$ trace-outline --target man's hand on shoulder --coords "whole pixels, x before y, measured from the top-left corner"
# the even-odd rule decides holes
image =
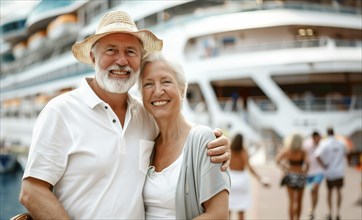
[[[208,155],[211,156],[211,162],[216,163],[223,163],[221,167],[221,170],[226,171],[230,164],[230,158],[231,158],[229,142],[228,138],[224,136],[222,130],[217,128],[213,131],[217,139],[214,140],[208,143],[207,147],[208,149]]]

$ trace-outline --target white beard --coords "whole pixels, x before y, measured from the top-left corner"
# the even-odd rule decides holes
[[[122,67],[118,65],[113,65],[109,67],[105,70],[101,69],[96,63],[95,68],[95,77],[98,84],[101,88],[108,92],[115,93],[127,93],[137,81],[140,71],[141,70],[135,71],[130,67],[128,66]],[[120,70],[122,69],[129,72],[130,72],[130,78],[126,79],[110,78],[109,75],[109,71],[114,70]]]

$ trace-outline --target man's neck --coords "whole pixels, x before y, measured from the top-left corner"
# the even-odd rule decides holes
[[[109,105],[116,114],[118,118],[122,125],[123,126],[127,109],[127,105],[128,93],[114,93],[108,92],[103,89],[96,83],[95,79],[93,79],[93,80],[89,82],[89,84],[92,89],[100,99],[101,99]]]

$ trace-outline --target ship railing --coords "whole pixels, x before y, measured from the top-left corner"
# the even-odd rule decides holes
[[[335,4],[331,3],[331,4],[312,3],[304,1],[297,1],[291,0],[293,1],[279,2],[267,2],[263,4],[259,5],[261,9],[273,9],[282,8],[300,10],[312,11],[321,12],[331,13],[352,14],[361,14],[361,10],[358,6],[358,2],[355,3],[357,7],[352,7],[344,4],[342,0],[341,3],[339,3],[335,2]]]
[[[17,102],[7,103],[9,104],[2,103],[1,108],[1,118],[5,118],[28,119],[33,119],[37,118],[41,111],[50,100],[63,92],[72,90],[74,87],[70,87],[66,89],[56,89],[41,93],[38,92],[34,94],[28,94],[22,97],[18,97]]]
[[[230,97],[218,97],[218,103],[220,107],[221,110],[225,112],[242,112],[246,113],[247,109],[246,103],[244,102],[242,98],[238,98],[237,101]],[[276,107],[274,103],[266,97],[258,96],[252,96],[254,97],[250,97],[262,111],[276,111]]]
[[[341,96],[332,94],[324,97],[291,97],[292,102],[300,109],[304,111],[308,111],[315,112],[321,111],[325,112],[332,111],[345,111],[362,110],[362,95]],[[249,97],[253,102],[261,111],[266,112],[273,112],[277,110],[277,107],[272,101],[265,97],[259,97]],[[236,109],[232,109],[232,98],[227,99],[225,98],[223,99],[218,99],[220,107],[223,111],[227,111],[248,112],[247,107],[244,107],[240,104],[238,104]]]
[[[334,39],[336,40],[331,40],[331,43],[335,43],[333,44],[337,47],[357,47],[362,48],[362,41],[360,40],[356,41],[340,40]]]
[[[222,111],[227,111],[225,112],[232,111],[243,111],[245,108],[242,98],[234,99],[231,97],[218,97],[218,102],[220,107]]]
[[[58,39],[56,43],[48,39],[45,39],[41,47],[33,51],[31,50],[27,50],[22,57],[17,58],[16,60],[2,68],[2,75],[17,73],[19,73],[26,69],[35,64],[44,62],[52,58],[57,57],[65,52],[69,52],[72,46],[76,40],[76,34],[70,34],[65,37]]]
[[[261,111],[268,112],[275,112],[277,110],[277,106],[269,99],[265,97],[261,97],[259,96],[257,97],[250,97],[249,99],[252,100],[255,104]],[[248,104],[249,102],[249,100],[248,99]]]
[[[35,77],[27,80],[11,84],[10,85],[5,87],[3,85],[2,90],[3,92],[20,88],[25,88],[27,87],[39,85],[46,82],[59,80],[64,79],[75,76],[85,75],[93,71],[92,67],[88,65],[83,63],[76,62],[69,65],[65,65],[62,67],[55,70],[51,70],[47,73]]]
[[[160,30],[177,25],[181,25],[185,23],[213,15],[219,15],[231,13],[235,13],[242,12],[263,10],[284,9],[288,9],[304,11],[311,11],[328,13],[339,14],[348,14],[359,15],[362,13],[360,8],[361,4],[356,1],[354,7],[352,7],[342,2],[334,4],[333,3],[327,4],[313,3],[305,1],[273,1],[269,2],[265,1],[264,3],[260,4],[256,2],[248,1],[224,1],[228,3],[220,7],[215,7],[211,10],[199,9],[195,10],[191,16],[188,10],[187,13],[174,15],[170,14],[169,20],[162,20],[158,21],[155,25],[145,27],[145,24],[151,24],[156,22],[137,21],[139,28],[145,28],[155,30]]]
[[[345,111],[358,110],[362,110],[362,95],[343,96],[337,95],[329,95],[325,97],[308,97],[292,98],[293,103],[298,106],[301,110],[308,111]]]
[[[277,42],[269,43],[265,43],[254,45],[245,46],[243,45],[236,45],[231,47],[223,48],[222,47],[216,48],[217,53],[214,54],[214,56],[218,56],[228,54],[238,53],[242,52],[259,51],[275,50],[282,49],[306,48],[319,47],[326,47],[330,48],[339,47],[348,47],[355,48],[357,47],[362,48],[362,41],[358,40],[337,40],[329,38],[319,38],[317,39],[301,40],[291,41]]]

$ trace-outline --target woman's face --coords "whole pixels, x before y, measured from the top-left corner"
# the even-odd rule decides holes
[[[155,62],[146,64],[146,65],[142,74],[141,83],[142,93],[143,99],[143,103],[148,112],[152,114],[156,119],[170,119],[181,114],[182,97],[182,93],[174,74],[164,63],[160,61]]]

